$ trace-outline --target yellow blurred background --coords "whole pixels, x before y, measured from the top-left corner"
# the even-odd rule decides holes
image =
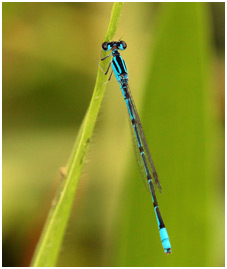
[[[141,180],[133,152],[126,109],[119,86],[113,77],[107,88],[79,185],[57,266],[224,266],[225,239],[224,224],[224,78],[225,3],[125,3],[115,38],[125,40],[128,46],[122,55],[127,65],[131,88],[163,189],[162,194],[156,193],[174,252],[168,256],[164,255],[153,210],[152,201]],[[109,21],[112,3],[3,3],[3,171],[3,266],[12,267],[29,265],[57,188],[61,181],[60,168],[66,164],[93,92],[98,67],[96,61],[100,56],[101,46]]]

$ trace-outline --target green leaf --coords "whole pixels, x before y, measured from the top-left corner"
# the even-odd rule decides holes
[[[67,175],[58,192],[53,203],[53,207],[50,212],[41,237],[36,249],[32,262],[32,266],[36,267],[55,266],[59,253],[72,206],[84,162],[90,141],[92,135],[99,111],[104,94],[106,86],[107,77],[103,75],[102,71],[99,68],[93,95],[87,112],[80,130],[71,155],[69,162],[68,162],[66,171]],[[104,41],[112,39],[116,31],[123,3],[114,3],[112,10],[109,26]],[[109,61],[103,61],[100,65],[105,71]]]

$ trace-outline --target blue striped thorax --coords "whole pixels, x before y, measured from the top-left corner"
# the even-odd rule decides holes
[[[122,84],[123,83],[128,83],[128,74],[125,62],[124,61],[120,55],[119,53],[118,55],[114,56],[112,60],[112,68],[116,77],[118,82]]]
[[[104,42],[102,45],[102,47],[104,51],[108,51],[112,50],[111,54],[113,58],[111,63],[112,67],[113,70],[118,82],[122,85],[123,84],[127,84],[128,82],[128,74],[127,70],[126,65],[119,52],[119,50],[125,50],[127,47],[126,43],[123,41],[117,41],[119,42],[114,41],[112,42]]]

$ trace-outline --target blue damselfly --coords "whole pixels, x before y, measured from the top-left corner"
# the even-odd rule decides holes
[[[166,254],[171,253],[171,246],[168,234],[163,221],[161,215],[156,197],[152,176],[152,174],[155,181],[158,187],[161,192],[161,187],[155,167],[149,150],[142,126],[139,116],[137,112],[136,107],[131,94],[128,83],[128,74],[127,70],[126,65],[119,52],[119,50],[125,50],[127,46],[124,41],[116,41],[111,42],[104,42],[102,45],[102,49],[105,51],[110,51],[112,53],[100,60],[104,60],[110,56],[112,57],[105,75],[107,75],[111,65],[112,67],[111,75],[110,75],[109,81],[111,77],[113,71],[120,86],[124,99],[126,103],[130,119],[131,125],[135,138],[139,154],[138,158],[139,158],[143,165],[143,172],[145,175],[145,181],[149,188],[152,198],[160,235],[163,247]]]

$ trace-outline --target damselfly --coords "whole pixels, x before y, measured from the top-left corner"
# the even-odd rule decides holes
[[[142,125],[137,112],[136,107],[131,94],[128,83],[128,74],[127,69],[125,63],[120,54],[118,50],[125,50],[127,46],[124,41],[120,41],[116,42],[115,41],[111,42],[104,42],[102,45],[102,49],[105,51],[110,51],[112,53],[100,60],[104,60],[110,56],[112,57],[105,75],[107,75],[111,65],[112,67],[111,75],[110,75],[109,81],[111,77],[113,71],[116,78],[120,85],[121,91],[127,106],[131,124],[135,138],[139,154],[138,158],[139,158],[143,165],[143,171],[146,177],[145,181],[148,185],[151,193],[155,213],[158,224],[159,231],[163,247],[166,254],[171,253],[171,246],[167,231],[160,213],[159,207],[157,201],[153,182],[151,173],[151,169],[156,184],[158,185],[159,190],[161,190],[161,186],[158,177],[147,143],[143,130]]]

